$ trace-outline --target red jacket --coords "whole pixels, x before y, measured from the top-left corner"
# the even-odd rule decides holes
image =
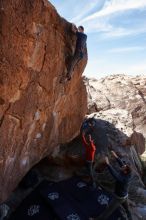
[[[96,148],[93,142],[93,140],[90,140],[90,143],[87,143],[86,139],[83,133],[82,135],[83,143],[85,147],[86,159],[88,161],[94,161],[94,159]]]

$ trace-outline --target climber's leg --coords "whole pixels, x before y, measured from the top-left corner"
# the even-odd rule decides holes
[[[76,51],[72,59],[72,61],[67,74],[66,76],[68,80],[71,80],[73,73],[75,67],[78,63],[83,57],[83,56],[80,51]]]
[[[93,188],[96,188],[96,184],[93,172],[93,161],[86,161],[86,165],[87,171],[91,179]]]
[[[132,216],[130,210],[128,201],[128,197],[122,204],[123,207],[127,215],[128,219],[128,220],[132,220]]]

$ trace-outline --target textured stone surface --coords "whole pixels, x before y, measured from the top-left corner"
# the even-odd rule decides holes
[[[143,160],[145,159],[146,133],[146,77],[139,76],[133,77],[122,75],[113,75],[99,80],[93,79],[85,79],[85,83],[87,88],[88,96],[88,117],[95,117],[99,122],[103,124],[107,132],[109,143],[109,150],[112,149],[119,153],[122,159],[131,164],[133,168],[133,173],[129,190],[129,197],[135,204],[132,210],[133,215],[133,219],[139,219],[141,215],[144,219],[146,218],[145,209],[145,186],[142,180],[142,176],[145,175],[139,156],[142,155]],[[99,174],[97,179],[104,185],[108,186],[113,180],[109,174],[106,169]],[[117,165],[113,163],[114,167]],[[113,186],[109,186],[110,189]]]
[[[53,6],[46,0],[6,0],[0,2],[4,4],[0,9],[0,201],[5,200],[10,192],[14,189],[24,174],[36,163],[46,156],[55,151],[57,154],[60,143],[66,143],[75,137],[78,132],[81,123],[86,111],[86,90],[82,80],[81,75],[85,67],[86,60],[81,61],[77,66],[72,80],[64,85],[59,83],[62,75],[65,75],[67,67],[70,63],[70,58],[74,52],[76,38],[71,31],[71,24],[59,16]]]
[[[123,141],[123,146],[128,142],[130,146],[130,144],[134,145],[137,151],[141,155],[145,150],[146,126],[146,77],[139,76],[133,77],[122,75],[111,75],[113,76],[106,77],[99,80],[93,79],[85,79],[86,84],[88,93],[88,114],[92,113],[94,115],[95,111],[97,117],[108,121],[125,134],[124,137],[120,138],[121,142]]]

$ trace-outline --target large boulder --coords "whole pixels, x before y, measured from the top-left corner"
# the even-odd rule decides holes
[[[146,77],[139,76],[135,77],[132,77],[124,75],[111,75],[113,76],[106,77],[98,80],[94,79],[85,79],[86,84],[88,93],[88,114],[92,114],[96,113],[96,117],[107,121],[114,125],[120,131],[125,135],[114,139],[117,146],[117,141],[121,142],[122,146],[130,145],[134,145],[139,155],[141,155],[145,150],[146,126]]]
[[[54,7],[46,0],[5,0],[1,1],[0,16],[0,202],[4,201],[10,193],[16,186],[20,180],[31,167],[47,155],[49,155],[57,151],[60,144],[68,142],[78,134],[80,126],[86,112],[87,101],[86,100],[86,89],[83,83],[81,76],[86,64],[86,59],[80,62],[75,69],[73,79],[69,82],[65,84],[60,83],[61,77],[65,75],[68,68],[71,62],[71,57],[74,53],[76,37],[71,30],[71,24],[59,16]]]
[[[124,75],[112,75],[98,80],[96,79],[89,79],[85,78],[85,82],[88,94],[88,117],[93,117],[97,119],[98,123],[103,125],[106,132],[108,136],[109,153],[111,149],[117,152],[123,160],[131,164],[132,168],[132,177],[131,182],[129,188],[129,197],[132,202],[134,206],[132,209],[133,219],[146,218],[145,207],[146,196],[145,193],[145,172],[141,163],[140,156],[145,162],[145,158],[146,153],[145,149],[146,145],[146,77],[142,76],[131,77]],[[107,186],[111,189],[112,185],[111,184],[114,180],[106,168],[101,173],[99,173],[97,178],[103,185]],[[110,160],[115,168],[117,164],[114,161]],[[97,150],[98,152],[98,145]]]

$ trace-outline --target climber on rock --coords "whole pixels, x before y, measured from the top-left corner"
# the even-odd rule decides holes
[[[77,29],[76,27],[73,23],[72,25],[72,30],[76,35],[77,39],[76,42],[76,46],[74,54],[72,58],[72,60],[71,64],[69,68],[66,76],[67,80],[71,80],[75,66],[77,65],[80,60],[84,58],[86,51],[86,46],[87,36],[84,32],[84,28],[83,26],[79,26]]]
[[[132,216],[129,208],[128,199],[128,189],[131,178],[132,169],[131,168],[129,164],[126,164],[121,161],[121,160],[114,151],[111,151],[112,154],[116,159],[120,167],[120,171],[119,172],[111,165],[107,156],[105,158],[105,163],[107,164],[109,171],[116,181],[115,185],[114,196],[113,200],[111,202],[104,212],[105,213],[101,214],[98,218],[95,219],[101,220],[105,220],[121,205],[122,205],[127,215],[128,219],[128,220],[132,220]]]

